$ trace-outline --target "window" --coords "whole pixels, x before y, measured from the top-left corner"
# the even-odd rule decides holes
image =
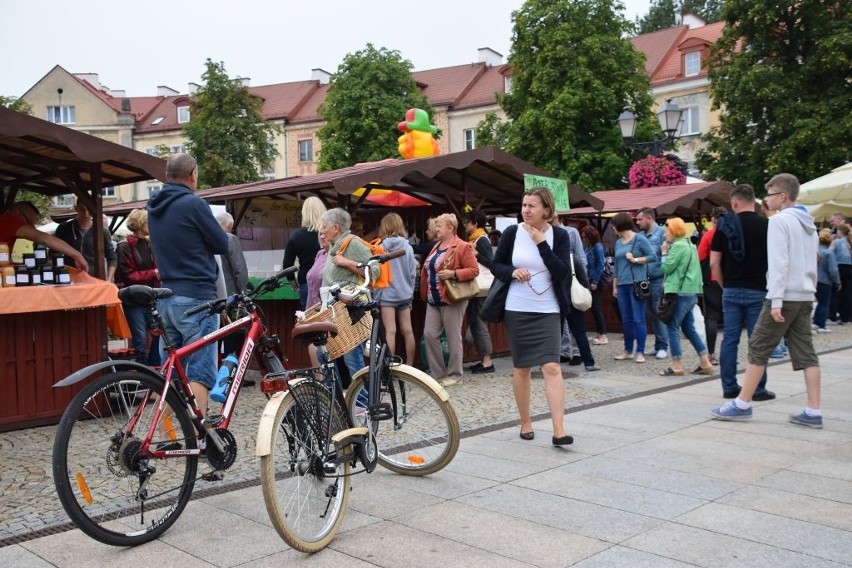
[[[298,141],[298,146],[299,162],[313,162],[313,158],[312,139]]]
[[[475,135],[475,129],[466,129],[463,131],[464,137],[465,150],[472,150],[476,148]]]
[[[512,78],[511,76],[508,76],[504,77],[504,92],[507,94],[511,92],[512,86]]]
[[[683,109],[682,118],[678,132],[678,136],[699,135],[701,132],[699,118],[699,107],[688,107]]]
[[[181,145],[174,145],[169,147],[169,153],[172,154],[179,154],[186,153],[186,149],[185,146]]]
[[[158,148],[154,147],[152,148],[148,148],[145,150],[148,155],[152,156],[159,157],[159,153]]]
[[[190,108],[187,106],[182,106],[177,108],[177,122],[180,124],[186,123],[190,121]]]
[[[684,68],[685,76],[691,76],[698,75],[701,70],[701,55],[699,51],[686,53],[684,56]]]
[[[76,117],[75,106],[47,106],[47,121],[58,124],[76,124]]]
[[[164,116],[160,116],[156,118],[151,122],[151,125],[158,125],[163,121],[165,117]]]
[[[276,178],[274,164],[272,161],[268,166],[261,168],[261,175],[262,179],[268,181],[277,179]]]
[[[115,187],[106,187],[102,188],[102,196],[105,197],[109,197],[111,198],[116,197]]]
[[[56,207],[60,208],[73,207],[74,203],[73,194],[67,194],[65,195],[61,195],[54,198],[54,203]]]
[[[148,185],[146,186],[147,192],[147,197],[149,197],[156,192],[157,192],[161,189],[161,185]]]

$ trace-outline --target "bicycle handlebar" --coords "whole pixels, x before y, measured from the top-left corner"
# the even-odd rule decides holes
[[[184,316],[191,316],[205,311],[216,312],[222,312],[233,297],[240,296],[253,298],[264,292],[274,290],[281,286],[281,279],[298,271],[297,267],[293,266],[280,271],[265,279],[255,286],[253,286],[249,283],[246,290],[241,293],[232,295],[230,298],[222,298],[210,301],[190,309],[184,312]]]

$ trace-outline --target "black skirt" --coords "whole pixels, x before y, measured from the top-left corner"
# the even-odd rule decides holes
[[[516,312],[507,310],[504,317],[514,368],[530,368],[553,362],[558,364],[560,360],[561,334],[561,316],[558,312],[549,314],[526,312]]]

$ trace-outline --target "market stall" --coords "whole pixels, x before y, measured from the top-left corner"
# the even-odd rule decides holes
[[[76,389],[53,389],[52,385],[77,369],[107,358],[107,331],[110,324],[114,336],[129,335],[121,324],[120,308],[115,285],[72,272],[72,284],[65,286],[26,286],[0,289],[0,431],[57,421]],[[19,190],[27,190],[53,196],[72,193],[85,203],[97,219],[102,213],[101,188],[164,177],[165,161],[62,126],[0,107],[0,211],[14,202]],[[93,227],[101,275],[104,255],[102,239],[97,237],[103,227],[97,222]]]

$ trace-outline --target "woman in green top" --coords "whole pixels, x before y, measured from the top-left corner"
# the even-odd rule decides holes
[[[665,278],[663,285],[665,293],[677,293],[678,297],[673,316],[668,325],[669,345],[672,362],[670,367],[659,373],[663,376],[683,376],[685,372],[681,361],[682,353],[680,338],[681,329],[700,357],[700,365],[693,372],[699,374],[713,374],[714,369],[709,359],[707,348],[695,328],[693,309],[697,302],[697,295],[701,293],[703,284],[700,265],[695,248],[687,237],[686,225],[682,219],[674,217],[666,222],[666,242],[662,247],[663,256],[662,269]]]

